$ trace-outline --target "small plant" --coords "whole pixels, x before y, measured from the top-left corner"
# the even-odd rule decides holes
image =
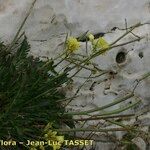
[[[0,115],[0,135],[1,139],[10,140],[21,141],[25,141],[29,139],[33,139],[35,140],[40,138],[45,127],[49,122],[53,123],[53,126],[59,128],[61,126],[59,118],[60,118],[60,114],[64,114],[65,108],[60,105],[56,102],[65,98],[65,94],[60,92],[58,90],[62,85],[68,81],[67,73],[58,74],[54,69],[53,65],[53,61],[47,66],[43,67],[46,62],[43,62],[36,58],[35,59],[31,56],[27,56],[30,47],[25,36],[20,46],[11,53],[8,53],[6,50],[7,46],[4,46],[1,42],[0,51],[0,81],[1,79],[0,86],[0,108],[1,106]]]
[[[142,103],[141,99],[135,95],[134,91],[138,84],[146,78],[150,76],[150,72],[146,73],[136,80],[137,84],[132,91],[108,104],[97,108],[78,112],[67,112],[66,108],[73,99],[77,98],[80,90],[89,79],[95,79],[111,72],[109,71],[105,71],[98,67],[92,60],[100,55],[105,54],[112,49],[135,42],[140,41],[143,37],[135,36],[133,40],[119,44],[116,43],[132,32],[136,28],[145,24],[139,23],[128,28],[123,35],[118,38],[113,42],[109,43],[102,37],[95,38],[93,34],[87,32],[78,38],[68,36],[64,42],[64,48],[62,54],[61,54],[55,58],[45,61],[41,61],[40,58],[36,58],[28,55],[30,48],[28,41],[24,33],[20,35],[21,30],[33,7],[36,0],[33,3],[29,12],[25,18],[14,39],[10,45],[5,45],[2,41],[0,44],[0,115],[0,140],[18,141],[15,147],[9,147],[3,146],[2,149],[29,149],[33,150],[42,149],[40,150],[49,149],[57,150],[63,147],[63,142],[66,137],[75,139],[78,132],[90,132],[89,137],[92,138],[92,134],[96,132],[100,132],[104,133],[114,142],[121,144],[127,145],[127,149],[131,145],[135,148],[134,144],[125,138],[121,140],[110,138],[112,137],[108,132],[124,131],[131,135],[132,139],[142,132],[140,129],[132,124],[124,124],[124,118],[137,117],[135,114],[119,114]],[[87,77],[81,77],[84,79],[84,83],[80,86],[78,88],[73,97],[66,97],[66,93],[61,90],[73,83],[74,77],[82,70],[88,70],[91,74]],[[108,126],[114,125],[118,128],[107,128],[96,126],[93,128],[89,128],[82,126],[76,126],[76,123],[86,122],[92,120],[103,120],[107,122]],[[49,140],[61,141],[61,145],[57,146],[56,145],[50,146],[28,146],[25,144],[20,144],[19,142],[27,143],[25,142],[29,140],[40,140],[46,142]],[[80,50],[80,41],[89,41],[91,44],[91,52],[85,55],[75,52]],[[106,111],[106,109],[119,104],[129,99],[130,98],[135,98],[135,102],[118,109],[110,111]],[[59,70],[57,68],[63,61],[67,61],[69,63]],[[70,74],[71,70],[75,73]],[[73,136],[69,133],[74,133],[74,136]],[[78,116],[75,120],[74,116]],[[79,116],[84,116],[81,119]],[[68,128],[64,127],[68,126]]]

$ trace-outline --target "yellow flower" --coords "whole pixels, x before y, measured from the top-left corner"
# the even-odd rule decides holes
[[[109,48],[109,45],[106,40],[102,37],[98,38],[98,39],[93,41],[93,45],[97,47],[96,48],[106,49]]]
[[[54,145],[56,144],[52,145],[53,149],[53,150],[57,150],[60,149],[60,148],[64,141],[64,136],[57,136],[57,132],[55,131],[49,130],[44,136],[44,137],[47,141],[50,140],[56,141],[60,143],[60,145]]]
[[[77,39],[73,37],[69,37],[66,43],[67,49],[68,51],[73,52],[76,50],[78,50],[80,46],[80,44],[77,40]]]
[[[57,132],[55,131],[50,130],[47,132],[48,133],[44,135],[45,139],[50,139],[55,140],[56,138]]]
[[[94,35],[93,34],[89,34],[88,37],[91,42],[94,40]]]
[[[52,145],[53,149],[54,150],[58,150],[62,147],[59,145],[54,145],[56,144]]]
[[[64,141],[64,136],[56,136],[56,140],[61,143],[65,142]]]

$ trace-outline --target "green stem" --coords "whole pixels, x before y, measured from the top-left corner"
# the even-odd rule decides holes
[[[101,76],[106,74],[110,72],[111,71],[102,71],[104,72],[97,74],[99,75],[92,76],[88,79],[93,79],[94,77],[94,79]],[[79,78],[87,79],[89,77],[79,76],[75,76]],[[97,83],[99,84],[104,81],[103,79],[100,83],[99,80]]]
[[[139,82],[150,76],[150,72],[145,73],[144,76],[143,74],[139,80],[138,78],[138,82]]]
[[[96,116],[94,117],[82,118],[78,119],[74,119],[74,121],[82,121],[95,120],[99,120],[103,119],[103,120],[107,119],[116,118],[127,118],[135,116],[135,114],[128,114],[126,115],[115,115],[111,116],[113,115],[109,116],[105,116],[97,117]],[[60,119],[66,121],[71,119]]]
[[[85,84],[88,80],[88,77],[84,82],[84,83],[79,86],[75,93],[73,97],[76,97],[77,95],[81,89]],[[65,107],[69,105],[69,103],[71,103],[74,98],[72,99],[68,100],[70,101],[65,105]],[[89,78],[91,75],[90,73],[90,75]]]
[[[95,69],[87,67],[83,65],[78,65],[80,64],[76,63],[76,61],[71,60],[68,58],[65,59],[65,60],[71,63],[75,64],[75,65],[87,70],[94,71],[95,71]]]
[[[133,30],[138,27],[141,26],[141,23],[139,23],[135,24],[133,27],[129,28],[131,29],[129,30],[117,39],[112,43],[110,44],[113,45],[119,41]]]
[[[79,73],[82,69],[81,67],[70,77],[68,78],[71,79]]]
[[[97,112],[95,111],[100,111],[115,105],[124,101],[134,96],[134,95],[135,94],[131,93],[125,96],[120,98],[121,99],[113,100],[115,101],[104,106],[89,110],[88,111],[74,112],[65,113],[65,114],[72,115],[88,115],[90,113]]]
[[[9,46],[7,50],[9,52],[10,52],[13,46],[16,42],[19,35],[24,25],[32,10],[35,4],[35,2],[38,0],[34,0],[26,16],[23,21],[16,34],[13,40]]]
[[[120,122],[115,121],[111,120],[105,119],[106,121],[112,123],[110,124],[114,124],[121,127],[128,129],[130,127],[126,125],[125,125]]]
[[[123,108],[112,111],[104,113],[103,113],[97,116],[103,116],[108,115],[117,114],[124,111],[129,109],[135,106],[141,102],[141,100],[137,102],[129,105],[127,107],[123,107]]]
[[[127,131],[132,129],[134,128],[127,128],[129,129],[123,128],[113,128],[103,129],[99,129],[85,128],[76,128],[74,129],[56,129],[57,132],[111,132],[116,131],[114,132],[119,131]]]

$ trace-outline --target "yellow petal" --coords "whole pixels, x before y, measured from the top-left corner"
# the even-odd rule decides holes
[[[60,145],[53,145],[53,150],[59,150],[60,149]]]
[[[64,141],[64,136],[56,136],[57,141],[63,143]]]
[[[104,48],[102,49],[109,48],[109,45],[106,40],[102,37],[100,37],[97,42],[97,47],[100,48]]]
[[[68,51],[73,52],[76,50],[78,50],[80,46],[80,44],[77,40],[77,39],[73,37],[69,37],[66,43],[67,49]]]
[[[94,40],[94,35],[93,34],[89,34],[88,37],[91,42]]]

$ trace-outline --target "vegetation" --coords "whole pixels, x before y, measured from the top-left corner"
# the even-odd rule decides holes
[[[30,50],[30,46],[26,37],[24,34],[20,34],[22,28],[35,2],[35,0],[29,12],[25,18],[14,39],[9,45],[5,45],[2,41],[0,44],[0,139],[7,141],[18,141],[16,146],[2,146],[2,149],[30,149],[34,150],[39,149],[43,150],[46,149],[52,149],[56,150],[64,146],[63,142],[65,138],[69,138],[73,139],[77,138],[75,133],[88,132],[89,134],[88,138],[92,139],[92,135],[96,132],[102,132],[108,137],[111,142],[115,142],[119,145],[125,145],[127,149],[133,149],[137,146],[131,140],[140,135],[141,135],[143,139],[147,139],[148,135],[142,131],[138,127],[133,124],[124,124],[124,118],[138,117],[134,114],[121,114],[121,113],[142,103],[141,98],[137,97],[134,92],[139,83],[143,81],[146,78],[150,76],[149,72],[143,75],[138,79],[136,81],[137,83],[133,90],[129,92],[125,95],[104,106],[98,107],[95,109],[86,110],[78,112],[67,112],[66,109],[70,102],[79,96],[78,94],[81,89],[89,79],[94,79],[103,75],[110,73],[110,70],[105,71],[98,67],[91,61],[94,58],[106,53],[114,48],[129,44],[135,42],[140,41],[144,37],[134,36],[133,40],[119,44],[116,43],[129,34],[131,34],[134,29],[145,24],[139,23],[128,28],[123,35],[110,44],[102,37],[95,38],[95,36],[87,32],[78,38],[72,37],[67,37],[64,41],[64,48],[62,54],[50,60],[42,61],[38,58],[27,55]],[[88,70],[91,74],[87,77],[81,77],[84,79],[84,83],[80,86],[78,88],[73,97],[66,97],[66,93],[62,89],[72,84],[74,77],[82,70]],[[79,121],[85,123],[92,120],[106,121],[108,126],[114,125],[118,127],[114,128],[102,128],[95,124],[95,128],[85,128],[84,125],[76,126]],[[57,146],[28,146],[25,144],[27,140],[48,141],[48,140],[61,141],[61,145]],[[91,53],[84,55],[75,52],[80,48],[80,41],[84,41],[83,40],[91,42]],[[135,102],[118,109],[110,111],[106,111],[106,109],[112,107],[128,100],[130,98],[134,98]],[[127,135],[120,140],[112,136],[110,133],[124,130]],[[64,61],[68,61],[68,64],[58,71],[57,67]],[[85,116],[81,118],[79,117],[75,119],[74,116]],[[75,73],[70,74],[71,70]],[[97,115],[92,114],[97,112]],[[25,142],[22,144],[18,142]],[[69,133],[74,133],[73,135]]]

